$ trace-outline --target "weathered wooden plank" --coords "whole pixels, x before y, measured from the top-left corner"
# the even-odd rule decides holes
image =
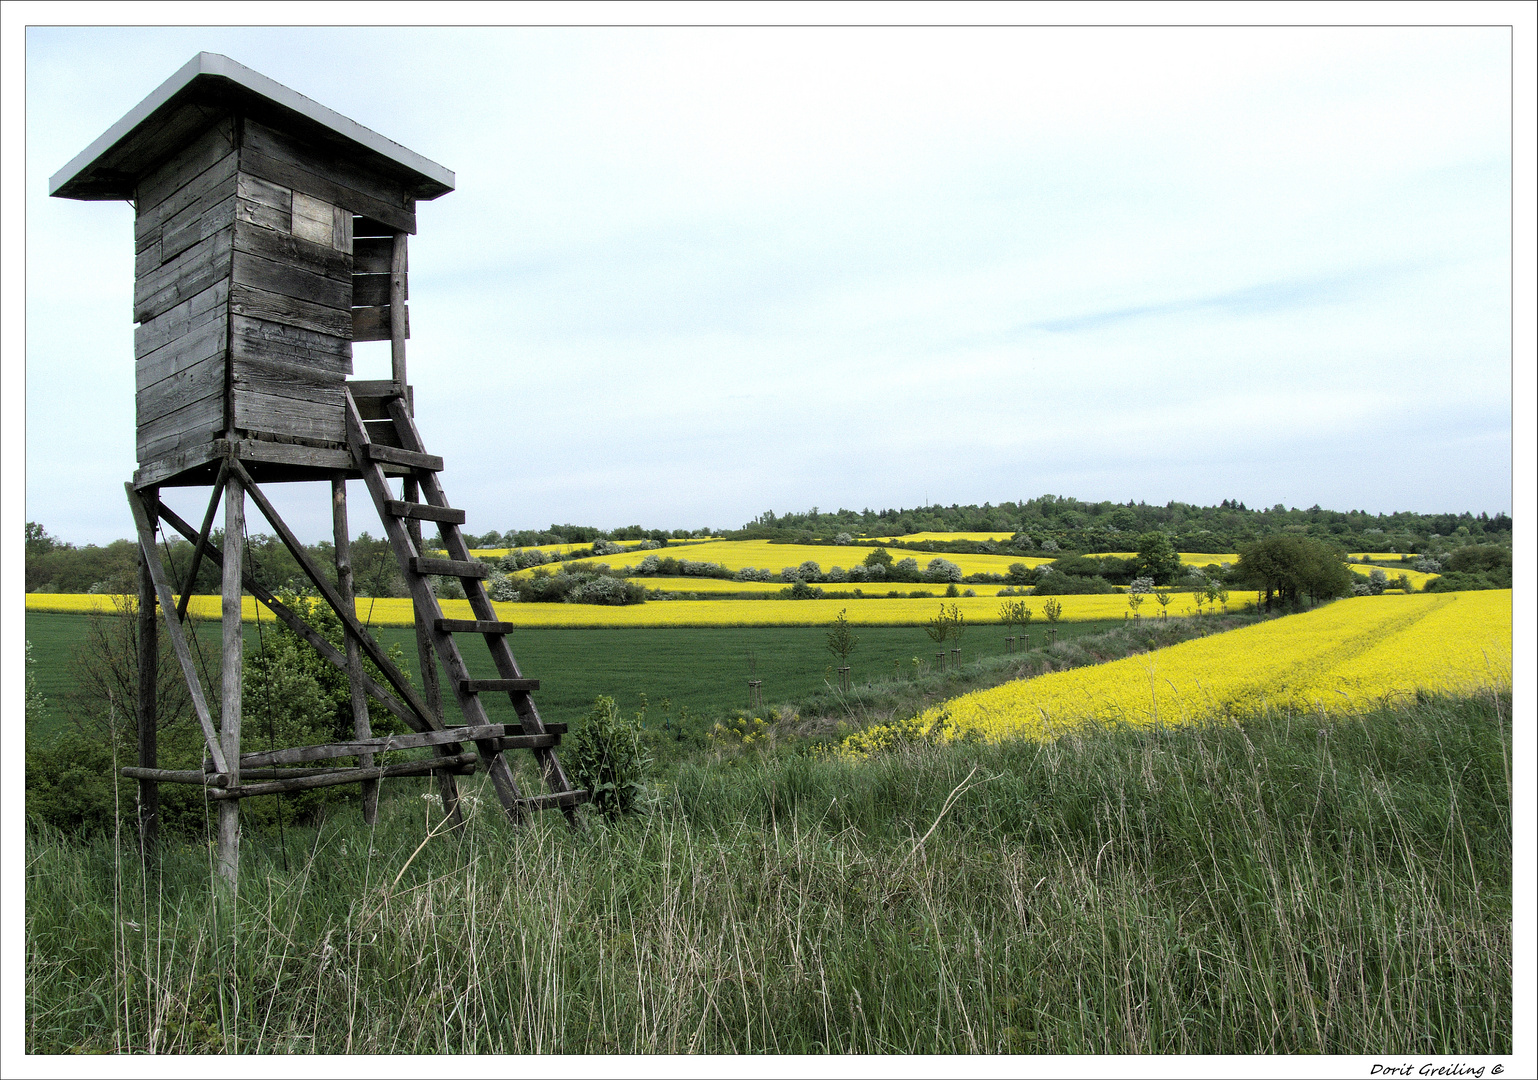
[[[306,169],[293,162],[272,157],[248,145],[240,150],[240,170],[266,180],[344,207],[352,212],[377,219],[399,230],[414,234],[416,230],[415,211],[391,205],[365,193],[339,183],[331,178]]]
[[[236,314],[306,330],[347,341],[351,340],[352,320],[349,312],[300,299],[265,291],[246,284],[236,283],[231,289],[229,309]]]
[[[418,556],[412,559],[411,566],[414,572],[425,575],[450,576],[463,579],[470,578],[478,579],[489,576],[489,568],[483,563],[473,560],[453,560]]]
[[[405,344],[407,336],[406,279],[408,236],[404,233],[398,233],[392,239],[392,248],[389,293],[391,340],[391,364],[392,378],[404,385],[408,381]]]
[[[242,359],[233,369],[236,379],[258,392],[311,394],[323,393],[327,400],[332,400],[332,395],[345,393],[345,378],[341,373],[312,364],[298,363],[290,360],[258,357]]]
[[[466,517],[465,510],[443,507],[437,507],[424,504],[392,500],[386,503],[390,513],[398,517],[421,520],[428,520],[457,524],[464,524]]]
[[[167,452],[182,449],[204,439],[215,437],[222,432],[224,420],[224,396],[221,388],[204,398],[190,402],[172,412],[137,425],[136,440],[139,461],[144,462]]]
[[[195,541],[191,560],[185,576],[182,581],[177,603],[176,616],[179,621],[185,620],[193,589],[195,585],[202,560],[210,548],[209,544],[214,517],[223,494],[228,474],[228,463],[221,463],[215,480],[202,524]],[[157,493],[156,498],[157,507],[159,502]]]
[[[354,216],[350,210],[340,206],[333,206],[333,227],[332,246],[338,250],[351,254],[353,241],[353,228]]]
[[[159,167],[145,175],[136,185],[135,202],[142,209],[157,208],[180,190],[189,187],[212,167],[221,163],[235,148],[233,123],[227,117],[215,123]]]
[[[289,130],[282,130],[248,119],[244,129],[244,148],[280,161],[287,161],[330,182],[398,210],[409,210],[414,202],[406,194],[404,185],[378,168],[371,168],[328,147],[320,146]],[[308,193],[328,202],[347,204],[318,192]],[[295,185],[296,190],[303,191],[302,187]]]
[[[135,365],[136,391],[141,393],[149,387],[210,357],[224,358],[228,336],[223,308],[212,311],[201,325],[190,327],[185,334],[169,342],[153,352],[137,359]]]
[[[590,794],[587,789],[573,789],[567,791],[528,796],[521,800],[524,806],[531,810],[542,810],[555,808],[569,809],[589,800]],[[219,793],[213,793],[215,798],[219,797]]]
[[[238,220],[235,224],[234,245],[236,250],[284,265],[295,266],[309,273],[321,275],[350,288],[353,277],[350,254],[296,235],[292,235]],[[331,304],[345,309],[350,303]],[[308,297],[318,302],[329,302],[316,297]]]
[[[157,269],[164,261],[161,256],[161,239],[158,233],[146,240],[142,246],[136,248],[134,264],[134,275],[136,280]]]
[[[391,271],[391,262],[394,236],[366,237],[355,236],[353,243],[354,274],[381,274],[388,275]]]
[[[352,309],[352,341],[364,341],[391,340],[390,306],[380,307],[361,307]],[[409,309],[406,314],[405,338],[410,339]]]
[[[309,790],[389,777],[423,775],[442,770],[475,766],[476,755],[468,752],[457,755],[362,769],[327,770],[320,775],[242,785],[225,789],[209,788],[210,797],[218,800],[235,799],[295,791]]]
[[[216,347],[203,359],[176,368],[165,377],[136,392],[136,421],[140,428],[189,405],[209,397],[222,394],[224,386],[225,366],[222,347]]]
[[[334,249],[335,229],[334,213],[336,208],[332,203],[307,195],[302,192],[295,192],[293,203],[292,230],[295,237]]]
[[[202,291],[163,313],[135,327],[135,356],[140,360],[147,359],[149,354],[200,326],[224,317],[226,302],[229,296],[229,283],[227,279],[220,279]]]
[[[237,456],[243,460],[281,465],[290,465],[321,470],[350,470],[352,462],[347,450],[257,439],[239,439],[235,444]]]
[[[212,182],[198,184],[198,194],[154,226],[135,233],[135,252],[142,253],[150,245],[175,238],[219,208],[233,218],[235,207],[232,201],[237,193],[236,176],[232,165],[228,168],[221,166]],[[164,250],[164,258],[168,258],[189,246],[191,241],[177,240],[182,246],[174,251]],[[204,229],[204,235],[209,235],[214,229]]]
[[[229,258],[233,241],[233,228],[221,230],[189,248],[154,271],[137,280],[135,284],[133,317],[136,322],[143,322],[167,311],[207,288],[215,282],[229,277]]]
[[[140,495],[129,485],[125,484],[141,551],[166,623],[169,638],[187,684],[194,708],[205,738],[205,744],[220,773],[229,772],[208,708],[199,677],[179,621],[174,618],[175,602],[156,547],[154,525]]]
[[[259,257],[237,249],[233,261],[232,282],[334,308],[340,311],[348,311],[351,298],[351,279],[343,281],[316,273],[294,263]],[[241,222],[242,227],[257,232],[264,232]],[[276,237],[280,235],[266,230],[268,236]]]
[[[354,236],[355,246],[358,239],[362,238],[392,240],[396,230],[387,224],[364,215],[356,215],[354,221]]]
[[[358,274],[354,273],[352,281],[353,291],[353,303],[354,307],[387,306],[390,302],[390,292],[391,274]],[[405,293],[409,300],[409,279]]]
[[[241,755],[241,769],[295,764],[355,756],[362,754],[421,748],[477,739],[514,737],[527,738],[516,725],[495,724],[476,728],[462,726],[437,731],[357,739],[346,742],[298,747]],[[213,772],[213,761],[205,759],[204,770]],[[560,740],[552,736],[551,746]]]
[[[345,442],[345,419],[342,404],[310,401],[299,395],[285,396],[253,392],[237,382],[232,393],[235,429],[243,433],[259,433],[305,439],[340,446]]]
[[[198,469],[223,454],[226,444],[223,440],[213,439],[179,452],[169,452],[150,460],[139,458],[142,463],[135,471],[132,486],[136,489],[142,490],[174,479],[191,470]]]
[[[135,222],[136,250],[139,243],[160,232],[166,223],[187,212],[188,208],[209,198],[210,192],[219,191],[237,175],[238,154],[230,152],[203,173],[156,205],[138,204]],[[225,196],[220,194],[213,197],[214,203]]]
[[[241,314],[231,314],[232,361],[237,368],[246,361],[267,360],[313,366],[324,370],[350,374],[352,367],[350,343],[342,338]]]
[[[491,635],[501,635],[513,633],[517,628],[517,624],[492,620],[465,620],[441,618],[434,621],[435,629],[445,633],[477,633]]]
[[[444,462],[441,456],[422,453],[372,443],[367,446],[367,456],[374,461],[399,465],[418,470],[441,471],[444,467]]]
[[[209,208],[201,215],[174,229],[168,225],[162,235],[160,255],[162,262],[169,260],[223,228],[231,227],[235,222],[236,199],[232,194]]]
[[[126,778],[162,782],[193,784],[222,788],[228,785],[228,777],[218,772],[195,770],[172,770],[159,768],[127,766],[119,769],[120,774]]]
[[[490,692],[527,693],[539,690],[540,681],[536,679],[523,679],[474,679],[464,681],[463,687],[466,691],[475,693]]]

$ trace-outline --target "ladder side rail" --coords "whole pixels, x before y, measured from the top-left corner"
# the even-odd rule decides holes
[[[381,465],[370,459],[366,450],[368,436],[355,401],[349,392],[346,399],[349,443],[356,467],[361,473],[386,530],[417,609],[426,612],[433,644],[445,669],[462,713],[470,727],[489,727],[490,721],[477,694],[466,691],[463,684],[469,680],[470,675],[452,635],[437,628],[436,621],[442,618],[441,607],[426,578],[413,570],[413,559],[419,555],[401,520],[388,512],[387,504],[393,497]],[[513,820],[521,820],[523,813],[521,792],[495,740],[477,740],[476,745],[504,809]]]
[[[534,751],[547,786],[556,794],[575,790],[554,750],[540,748]],[[404,446],[420,452],[423,444],[420,434],[402,399],[396,396],[387,403]],[[504,678],[520,680],[523,676],[504,635],[487,635],[485,639],[498,672]],[[525,691],[513,691],[509,696],[527,734],[544,734],[545,726],[529,693]],[[497,615],[480,579],[464,579],[464,588],[475,616],[478,620],[497,621]],[[466,561],[472,559],[459,527],[451,522],[439,522],[439,531],[451,559]],[[443,507],[450,505],[436,474],[429,473],[420,480],[427,503]],[[563,807],[570,815],[572,807]]]

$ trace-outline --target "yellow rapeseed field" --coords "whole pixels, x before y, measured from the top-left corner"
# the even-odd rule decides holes
[[[710,541],[675,549],[673,545],[654,551],[628,551],[620,555],[593,557],[566,563],[572,567],[588,563],[606,563],[614,569],[638,565],[648,554],[721,564],[734,571],[748,566],[778,572],[783,568],[797,566],[806,561],[816,561],[824,572],[835,566],[847,568],[864,561],[872,549],[864,546],[834,546],[775,544],[762,540]],[[943,558],[958,565],[964,574],[981,573],[1006,574],[1010,564],[1018,562],[1031,566],[1046,562],[1051,559],[1016,555],[994,555],[944,554],[891,548],[889,552],[895,562],[909,556],[916,560],[921,570],[935,557]]]
[[[1315,610],[1184,643],[1152,653],[1018,681],[943,702],[902,727],[948,739],[974,734],[990,741],[1018,738],[1044,739],[1095,723],[1172,724],[1210,718],[1247,718],[1276,708],[1347,714],[1415,694],[1417,690],[1452,693],[1511,686],[1512,594],[1511,590],[1415,595],[1396,594],[1340,600]],[[849,737],[844,750],[860,754],[889,743],[896,728],[875,728]]]
[[[640,605],[623,606],[553,603],[495,603],[498,618],[524,627],[798,626],[830,624],[844,608],[850,623],[859,625],[918,626],[934,617],[942,600],[938,595],[931,598],[878,598],[797,600],[751,599],[652,600]],[[1120,619],[1127,610],[1125,595],[1060,596],[1064,622]],[[113,611],[113,597],[99,594],[32,594],[26,594],[26,610],[64,612]],[[406,598],[358,599],[358,618],[373,626],[413,626],[412,602]],[[989,595],[944,599],[946,606],[954,604],[969,624],[998,623],[1000,600],[988,586]],[[196,596],[189,607],[200,618],[217,619],[221,608],[218,596]],[[446,618],[472,618],[468,600],[441,600]],[[1047,626],[1040,601],[1024,598],[1034,613],[1033,627]],[[242,603],[247,622],[255,618],[254,600],[247,596]],[[132,610],[133,598],[123,598]],[[272,618],[264,607],[262,619]]]
[[[862,537],[861,540],[889,540],[905,542],[946,542],[960,540],[980,542],[986,541],[1007,542],[1012,539],[1014,533],[1010,531],[983,532],[922,532],[889,537]]]
[[[1363,577],[1370,577],[1372,571],[1376,569],[1383,570],[1388,580],[1392,581],[1402,575],[1408,578],[1414,590],[1423,590],[1427,584],[1441,575],[1417,571],[1406,568],[1390,567],[1376,567],[1367,564],[1347,564],[1353,572]]]

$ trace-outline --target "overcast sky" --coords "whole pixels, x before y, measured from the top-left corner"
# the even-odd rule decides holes
[[[1512,511],[1511,32],[1500,28],[538,29],[31,28],[26,35],[26,516],[73,543],[112,541],[132,531],[122,489],[134,464],[131,206],[47,198],[47,179],[200,50],[222,53],[457,172],[457,191],[420,207],[411,256],[411,369],[419,424],[471,532],[563,524],[736,528],[761,512],[991,502],[1056,493],[1088,500],[1278,503],[1371,511]],[[298,485],[284,502],[306,540],[329,535],[322,485]],[[387,345],[358,346],[357,376],[387,372]],[[354,529],[380,527],[359,505]]]

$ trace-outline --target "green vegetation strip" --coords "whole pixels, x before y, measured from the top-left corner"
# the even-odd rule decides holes
[[[1420,701],[1339,724],[1283,714],[1244,725],[1151,732],[1109,728],[1044,744],[917,746],[858,764],[806,755],[719,754],[674,767],[657,787],[652,813],[572,834],[552,815],[521,831],[508,828],[485,792],[463,834],[437,834],[426,782],[388,782],[377,829],[342,811],[280,840],[252,831],[243,845],[239,904],[214,905],[206,837],[170,842],[159,863],[141,864],[131,845],[32,828],[26,840],[26,1052],[423,1053],[801,1053],[1344,1054],[1499,1055],[1513,1052],[1510,699]]]

